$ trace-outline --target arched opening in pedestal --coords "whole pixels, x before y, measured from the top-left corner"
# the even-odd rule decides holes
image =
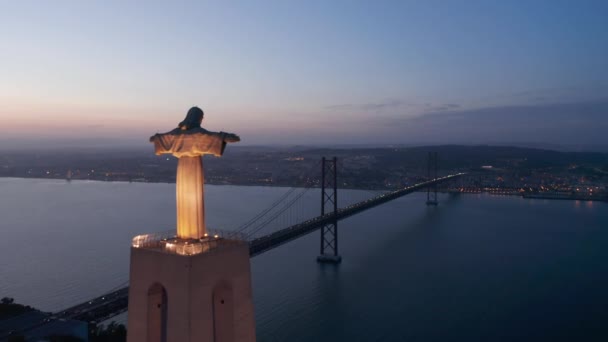
[[[167,294],[165,289],[160,283],[155,283],[148,289],[147,322],[147,342],[167,342]]]
[[[232,287],[227,284],[223,283],[215,287],[213,294],[213,310],[214,332],[214,342],[234,342],[234,304]]]

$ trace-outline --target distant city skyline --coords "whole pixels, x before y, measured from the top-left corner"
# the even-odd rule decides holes
[[[550,144],[570,146],[608,146],[608,1],[520,1],[498,2],[491,1],[357,2],[346,1],[205,3],[189,2],[154,4],[61,1],[50,3],[24,1],[0,3],[0,141],[4,146],[99,141],[104,144],[146,144],[149,135],[173,129],[192,105],[198,105],[206,112],[204,127],[235,132],[242,137],[242,145],[397,144],[498,144],[503,143]]]

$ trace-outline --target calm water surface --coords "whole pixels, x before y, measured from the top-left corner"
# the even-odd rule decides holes
[[[608,205],[604,203],[538,200],[482,195],[444,196],[438,208],[424,206],[424,194],[413,194],[340,222],[340,245],[343,262],[338,266],[317,264],[315,260],[319,247],[318,232],[252,259],[253,286],[259,341],[607,341],[608,334]],[[174,184],[114,183],[0,178],[0,295],[46,310],[57,310],[96,296],[124,283],[128,277],[129,242],[133,235],[171,229],[174,225]],[[281,188],[223,186],[206,186],[208,225],[218,228],[234,229],[267,207],[288,189]],[[291,215],[305,217],[318,213],[319,190],[312,190],[304,196],[306,203]],[[371,193],[360,191],[341,191],[342,204],[369,197]],[[284,224],[286,220],[267,228],[272,229]]]

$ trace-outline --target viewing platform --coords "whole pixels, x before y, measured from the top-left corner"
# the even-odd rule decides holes
[[[232,245],[247,244],[246,237],[243,233],[230,231],[209,229],[208,232],[198,239],[186,239],[177,237],[174,230],[135,236],[132,240],[132,247],[156,251],[161,253],[182,255],[187,256],[210,252],[220,248]]]

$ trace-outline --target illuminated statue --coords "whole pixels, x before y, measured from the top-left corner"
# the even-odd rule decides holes
[[[202,155],[211,154],[215,156],[221,156],[227,143],[237,142],[241,140],[236,134],[221,132],[210,132],[200,126],[204,115],[203,111],[199,107],[194,107],[189,110],[185,119],[180,123],[177,128],[169,132],[152,136],[150,140],[154,145],[156,154],[171,154],[178,158],[176,183],[177,221],[177,236],[186,239],[198,239],[204,236],[206,232],[204,202],[204,174],[202,162]]]

